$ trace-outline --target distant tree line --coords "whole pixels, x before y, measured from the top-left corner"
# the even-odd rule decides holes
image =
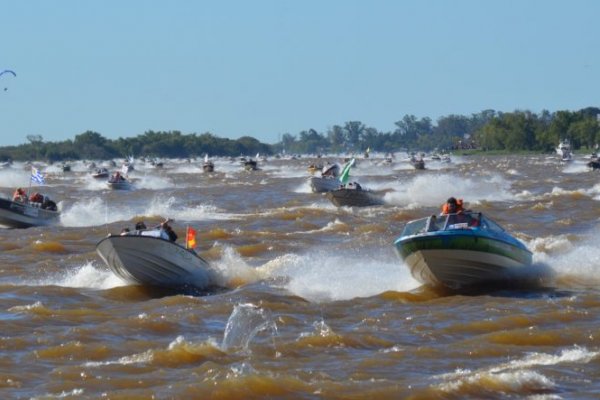
[[[528,111],[500,112],[492,110],[485,110],[470,116],[452,115],[440,117],[435,125],[429,117],[419,118],[408,114],[395,123],[396,128],[390,132],[381,132],[358,121],[349,121],[342,125],[334,125],[322,134],[311,128],[296,135],[284,133],[279,142],[271,145],[263,143],[247,135],[236,140],[220,138],[208,132],[203,134],[183,134],[178,131],[159,132],[149,131],[135,137],[110,140],[96,132],[88,131],[75,136],[74,140],[46,143],[40,135],[27,135],[28,143],[16,146],[0,147],[0,160],[46,160],[51,162],[64,160],[109,159],[130,156],[140,156],[178,158],[190,158],[207,154],[211,156],[252,156],[256,154],[271,155],[279,153],[295,154],[360,153],[368,149],[381,152],[447,150],[475,148],[483,150],[530,151],[551,152],[560,140],[568,139],[575,150],[583,148],[591,149],[600,142],[599,108],[589,107],[576,111],[559,111],[552,113],[545,110],[538,114]]]

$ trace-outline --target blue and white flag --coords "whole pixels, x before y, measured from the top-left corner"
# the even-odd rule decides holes
[[[35,182],[41,185],[45,184],[45,179],[44,175],[37,169],[38,168],[32,167],[31,181],[34,182]]]

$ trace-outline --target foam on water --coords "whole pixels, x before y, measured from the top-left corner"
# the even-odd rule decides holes
[[[149,199],[141,199],[129,207],[122,204],[113,204],[100,197],[77,201],[61,213],[61,225],[69,227],[98,226],[119,221],[128,221],[142,215],[168,217],[175,220],[189,221],[208,220],[223,220],[238,219],[242,217],[236,214],[224,213],[216,207],[208,204],[202,204],[191,207],[182,206],[175,197],[158,194]]]
[[[537,238],[531,241],[527,244],[529,248],[534,254],[534,263],[542,263],[549,266],[559,276],[565,276],[577,278],[583,284],[592,286],[597,285],[600,280],[600,271],[597,267],[600,263],[600,249],[597,245],[597,238],[600,233],[600,230],[595,229],[582,237],[572,237],[565,235],[550,236],[545,238]]]
[[[47,276],[21,282],[21,284],[28,286],[53,286],[82,288],[90,288],[103,290],[126,285],[128,284],[120,279],[105,267],[98,267],[98,265],[92,262],[69,268],[65,268],[63,272],[52,274]]]
[[[475,391],[481,393],[482,390],[489,392],[520,393],[525,389],[531,392],[549,390],[555,387],[556,383],[539,372],[529,370],[541,366],[549,366],[563,364],[586,364],[600,357],[600,352],[588,350],[584,347],[575,346],[562,350],[559,354],[535,353],[526,354],[522,358],[486,368],[481,368],[475,371],[463,369],[433,377],[434,380],[440,380],[444,382],[434,385],[444,392],[449,393],[466,391],[471,392]]]
[[[394,191],[386,193],[384,199],[391,204],[405,206],[410,209],[428,206],[440,206],[440,198],[444,200],[459,193],[468,205],[474,205],[482,201],[508,201],[513,199],[510,182],[498,174],[482,177],[464,177],[449,173],[451,174],[420,175],[406,182],[398,182],[393,187]],[[382,186],[390,187],[388,183],[370,187],[375,190]]]
[[[2,190],[2,194],[6,194],[4,197],[12,198],[12,193],[16,187],[25,187],[29,185],[31,175],[30,171],[14,168],[8,168],[0,169],[0,187],[8,188],[8,190]]]
[[[285,288],[294,294],[314,302],[326,302],[373,296],[388,291],[408,291],[416,288],[421,285],[411,277],[408,271],[397,258],[389,259],[360,253],[354,254],[335,254],[323,250],[303,255],[286,255],[275,259],[258,268],[264,275],[273,278],[285,278]]]

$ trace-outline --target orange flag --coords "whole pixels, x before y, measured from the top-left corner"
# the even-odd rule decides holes
[[[191,248],[192,250],[196,245],[196,231],[192,228],[188,226],[187,228],[186,239],[186,244],[187,248]]]

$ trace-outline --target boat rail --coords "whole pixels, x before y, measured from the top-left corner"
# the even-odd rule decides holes
[[[463,229],[483,229],[498,232],[503,232],[504,230],[499,224],[486,217],[481,213],[464,213],[441,215],[438,216],[434,215],[428,217],[415,220],[408,222],[404,228],[401,237],[412,236],[429,232],[449,231]]]

